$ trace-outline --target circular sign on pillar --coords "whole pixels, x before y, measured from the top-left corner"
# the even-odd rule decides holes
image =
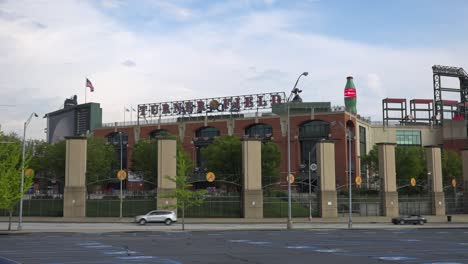
[[[206,175],[206,179],[208,182],[212,182],[215,181],[215,174],[212,172],[208,172]]]
[[[291,184],[295,182],[294,181],[295,179],[293,174],[290,174],[288,178],[287,176],[287,181],[291,180],[290,181]]]
[[[410,181],[410,183],[412,187],[416,186],[416,180],[413,176]]]
[[[125,170],[119,170],[117,173],[117,178],[121,181],[125,180],[127,178],[127,174]]]
[[[361,176],[357,175],[359,176],[356,176],[355,181],[358,186],[361,186],[362,182],[362,180]]]
[[[29,168],[25,170],[25,174],[23,174],[27,177],[33,177],[34,175],[34,170],[30,168]]]
[[[452,183],[451,181],[453,187],[456,188],[457,183],[456,179],[452,179]]]

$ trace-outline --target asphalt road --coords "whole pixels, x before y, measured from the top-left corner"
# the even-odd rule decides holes
[[[402,229],[339,230],[252,231],[207,231],[173,232],[59,233],[37,233],[0,236],[0,256],[22,263],[161,263],[170,264],[193,263],[348,263],[468,263],[468,229],[414,229],[404,228]]]

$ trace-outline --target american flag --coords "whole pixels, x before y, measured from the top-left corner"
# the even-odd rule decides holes
[[[94,87],[90,80],[88,79],[86,79],[86,87],[89,87],[91,92],[94,92]]]

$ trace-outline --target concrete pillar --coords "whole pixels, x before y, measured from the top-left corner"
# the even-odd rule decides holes
[[[334,150],[335,146],[333,141],[324,140],[317,143],[316,152],[318,169],[317,172],[319,176],[320,194],[320,214],[322,218],[334,217],[338,217],[337,208],[336,176],[335,173],[335,152]]]
[[[174,191],[176,187],[176,183],[168,179],[167,177],[176,177],[176,171],[177,148],[175,139],[163,138],[159,138],[157,141],[158,160],[157,185],[158,183],[157,192],[157,208],[161,209],[165,207],[175,207],[177,202],[176,198],[164,198],[160,196],[162,195]]]
[[[242,142],[243,185],[243,218],[263,218],[263,199],[262,182],[261,159],[261,140],[257,139],[244,139]]]
[[[442,170],[441,151],[440,147],[434,146],[426,146],[425,148],[426,162],[428,174],[428,182],[430,185],[430,193],[432,201],[432,215],[445,215],[446,211],[445,206],[445,199],[443,190],[442,177]]]
[[[396,187],[396,179],[395,156],[395,143],[378,143],[379,157],[379,167],[380,185],[381,207],[382,215],[387,216],[394,217],[399,215],[398,194]]]
[[[87,137],[65,137],[66,141],[65,179],[64,196],[63,217],[86,217],[86,177],[87,143]]]
[[[463,182],[464,196],[463,194],[464,200],[464,213],[467,213],[468,215],[468,148],[461,150],[462,166]]]

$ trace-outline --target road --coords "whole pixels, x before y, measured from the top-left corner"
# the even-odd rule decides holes
[[[409,227],[402,228],[345,230],[339,229],[277,231],[273,230],[254,231],[250,230],[239,231],[137,232],[87,233],[35,233],[0,236],[0,256],[22,263],[163,263],[168,264],[191,263],[345,263],[453,263],[468,263],[468,229],[423,229]]]
[[[142,226],[135,223],[48,223],[24,222],[22,225],[23,231],[28,233],[33,232],[109,232],[152,231],[181,231],[181,224],[179,223],[168,226],[157,223],[153,223]],[[284,230],[286,227],[286,222],[282,223],[193,223],[189,223],[185,225],[186,229],[192,231],[215,231],[238,230]],[[413,228],[429,229],[436,228],[468,228],[468,223],[430,223],[423,226],[415,226],[409,225],[401,226],[388,223],[357,223],[353,224],[353,229],[389,229],[394,228],[398,229]],[[294,228],[299,229],[348,229],[348,223],[294,223]],[[0,233],[7,229],[8,223],[4,222],[0,222]],[[17,227],[17,223],[12,223],[12,228],[14,231]]]

